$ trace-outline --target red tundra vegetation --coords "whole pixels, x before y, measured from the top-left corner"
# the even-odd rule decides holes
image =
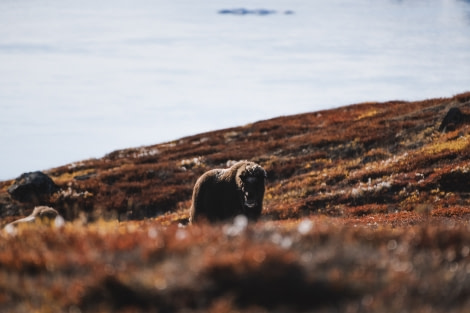
[[[41,203],[57,210],[68,221],[59,225],[24,225],[0,231],[0,311],[5,312],[380,312],[466,312],[470,306],[470,127],[465,118],[453,121],[447,128],[440,125],[450,108],[458,108],[464,116],[470,112],[470,91],[454,97],[413,102],[364,103],[323,111],[276,118],[239,127],[215,131],[152,146],[115,151],[100,159],[85,160],[46,171],[60,190]],[[197,178],[209,169],[225,167],[244,159],[259,163],[268,173],[263,212],[260,221],[247,223],[241,216],[227,223],[187,225],[192,189]],[[35,204],[11,199],[7,191],[14,181],[0,182],[0,226],[31,213]]]

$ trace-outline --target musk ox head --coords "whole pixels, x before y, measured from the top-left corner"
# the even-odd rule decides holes
[[[259,165],[253,162],[245,161],[240,161],[226,169],[214,169],[205,173],[197,180],[193,190],[192,203],[190,210],[190,222],[192,223],[198,220],[206,220],[210,222],[216,222],[230,219],[238,215],[242,214],[251,220],[256,220],[260,217],[263,207],[263,200],[265,188],[266,171]]]
[[[241,202],[245,213],[249,215],[249,212],[258,208],[261,209],[265,190],[265,180],[267,176],[266,171],[259,165],[255,163],[249,162],[243,166],[238,169],[236,178],[240,193]]]

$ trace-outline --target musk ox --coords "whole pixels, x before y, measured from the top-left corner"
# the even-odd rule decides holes
[[[258,219],[262,211],[265,188],[266,171],[259,165],[253,162],[245,161],[241,161],[226,169],[213,169],[203,174],[197,181],[193,189],[192,204],[190,211],[190,223],[205,219],[210,222],[215,222],[225,220],[241,214],[252,220]]]
[[[46,206],[36,206],[33,211],[30,215],[24,218],[19,219],[10,223],[5,226],[5,229],[10,230],[20,224],[36,223],[41,224],[49,225],[53,222],[57,220],[57,218],[61,219],[63,224],[63,219],[56,210],[50,207]]]

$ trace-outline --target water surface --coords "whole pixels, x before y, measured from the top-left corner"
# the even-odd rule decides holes
[[[450,96],[470,89],[470,2],[455,0],[395,0],[243,1],[211,0],[202,2],[177,0],[172,1],[148,0],[59,1],[3,0],[0,4],[0,159],[0,179],[13,178],[27,171],[42,170],[87,158],[99,157],[116,149],[158,143],[205,131],[244,124],[276,116],[320,110],[364,101],[409,100]],[[277,14],[257,15],[218,14],[220,10],[234,8],[275,10]],[[287,9],[294,14],[283,14]]]

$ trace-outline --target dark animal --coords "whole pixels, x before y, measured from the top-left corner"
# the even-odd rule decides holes
[[[15,226],[22,223],[37,223],[50,224],[59,214],[56,210],[50,207],[46,206],[37,206],[30,215],[24,218],[15,221],[5,226],[7,228],[13,226]]]
[[[226,169],[217,169],[211,170],[202,175],[197,181],[193,189],[192,204],[190,211],[190,223],[205,219],[210,222],[215,222],[225,220],[241,214],[243,214],[251,220],[257,220],[261,214],[265,189],[266,171],[259,165],[253,162],[241,161]]]
[[[455,107],[450,109],[442,121],[439,127],[439,131],[444,132],[448,130],[452,131],[456,129],[459,125],[465,123],[469,120],[469,116],[461,112],[462,111],[458,108]]]

